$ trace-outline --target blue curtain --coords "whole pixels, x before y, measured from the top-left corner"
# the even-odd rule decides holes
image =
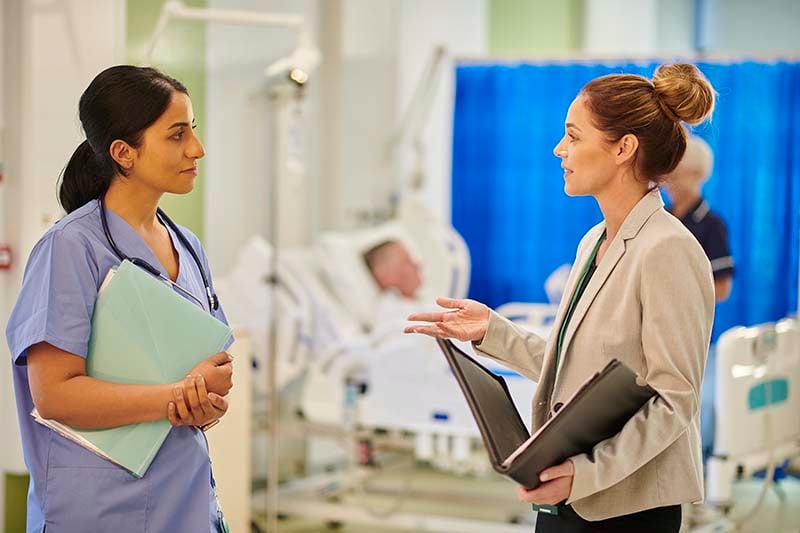
[[[657,64],[561,64],[465,66],[457,67],[453,141],[452,220],[469,245],[473,260],[470,296],[494,307],[509,301],[545,302],[544,279],[559,265],[573,261],[577,244],[587,229],[601,220],[601,214],[593,198],[568,198],[564,193],[560,162],[551,152],[563,133],[563,124],[568,106],[584,84],[597,76],[624,72],[651,76]],[[696,128],[694,132],[707,140],[715,153],[715,169],[703,192],[711,207],[726,220],[736,270],[731,298],[716,308],[715,335],[735,325],[749,325],[776,320],[797,311],[800,219],[800,63],[766,63],[745,62],[732,64],[698,63],[719,94],[712,121]]]

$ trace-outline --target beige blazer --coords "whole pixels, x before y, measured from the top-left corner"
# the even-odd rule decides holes
[[[714,292],[710,264],[700,245],[682,223],[666,211],[658,189],[647,193],[629,214],[607,250],[578,303],[563,340],[560,368],[555,370],[556,340],[569,302],[594,247],[605,228],[604,222],[591,229],[582,239],[552,331],[547,341],[492,313],[485,338],[474,347],[539,383],[533,401],[533,432],[552,415],[552,406],[565,402],[583,381],[613,358],[623,361],[659,393],[625,425],[619,434],[598,444],[591,453],[572,457],[575,471],[571,493],[567,501],[582,518],[594,521],[667,505],[701,501],[704,495],[699,419],[700,389],[709,346],[714,309]]]

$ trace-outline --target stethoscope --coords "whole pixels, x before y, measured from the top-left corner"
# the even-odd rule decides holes
[[[104,232],[109,244],[114,252],[121,261],[126,260],[161,279],[192,299],[204,308],[202,301],[189,291],[172,280],[155,267],[143,259],[125,255],[117,246],[108,227],[103,197],[98,199],[100,210],[100,217]],[[219,308],[219,301],[217,296],[212,290],[201,262],[195,250],[177,226],[166,214],[163,210],[157,207],[157,216],[160,222],[170,227],[182,244],[190,253],[199,270],[204,285],[210,312],[212,313]]]

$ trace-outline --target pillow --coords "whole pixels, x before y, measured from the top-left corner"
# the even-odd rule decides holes
[[[373,316],[381,290],[371,273],[364,259],[364,254],[375,246],[383,242],[392,240],[402,242],[412,256],[417,256],[417,250],[413,241],[402,226],[392,221],[373,228],[342,232],[327,232],[321,235],[319,242],[321,272],[329,289],[343,307],[361,324],[365,332],[372,327]]]

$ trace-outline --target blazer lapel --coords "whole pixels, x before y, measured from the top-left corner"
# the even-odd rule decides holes
[[[639,232],[649,217],[664,206],[658,189],[654,189],[644,196],[629,213],[596,269],[577,305],[565,333],[562,345],[560,368],[568,363],[566,356],[571,342],[582,320],[601,289],[625,253],[627,240],[633,239]],[[581,262],[573,266],[573,273],[582,272],[600,235],[587,244],[581,258]],[[570,291],[565,293],[564,297],[571,297],[575,290],[578,276],[573,276],[574,278]],[[556,369],[552,390],[555,390],[560,374],[560,369]],[[559,320],[557,328],[562,324]]]
[[[584,246],[576,255],[575,263],[571,269],[553,325],[551,336],[551,342],[548,342],[544,356],[542,375],[536,389],[543,391],[543,398],[549,398],[555,379],[555,359],[557,351],[558,337],[559,332],[569,306],[569,302],[578,285],[582,271],[579,265],[585,265],[591,255],[593,244],[590,246]],[[606,225],[602,223],[591,230],[596,235],[594,242],[599,238]]]
[[[574,311],[565,333],[562,345],[561,356],[561,366],[563,367],[570,343],[587,311],[602,287],[624,254],[626,244],[619,233],[610,245],[591,278]],[[581,270],[586,266],[585,261],[582,265],[578,265]],[[557,368],[556,377],[557,381],[559,373]],[[591,245],[594,247],[596,241]]]

